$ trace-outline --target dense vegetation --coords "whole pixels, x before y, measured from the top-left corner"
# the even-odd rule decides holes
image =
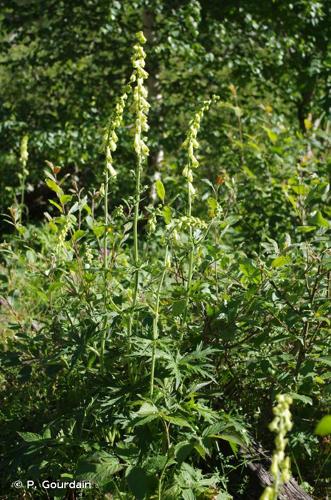
[[[258,448],[273,456],[272,477],[287,482],[290,471],[301,487],[315,499],[327,499],[330,492],[331,447],[330,443],[331,361],[330,330],[331,267],[330,242],[330,2],[305,0],[264,2],[234,1],[85,0],[47,1],[48,7],[36,0],[14,1],[2,5],[0,19],[1,173],[0,314],[0,438],[1,498],[69,498],[206,499],[258,499],[263,490],[247,465],[261,459]],[[93,490],[46,489],[41,481],[92,480]],[[282,460],[283,445],[292,465]],[[27,488],[27,481],[34,481],[37,488]]]

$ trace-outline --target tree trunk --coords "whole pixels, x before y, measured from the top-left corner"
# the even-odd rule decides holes
[[[248,468],[253,475],[257,478],[261,486],[264,488],[271,485],[273,481],[272,477],[268,470],[270,466],[271,462],[270,458],[260,445],[255,444],[249,450],[245,450],[244,454],[246,459],[248,460]],[[283,486],[279,495],[279,500],[313,500],[311,496],[302,490],[294,478],[291,478],[291,480]]]

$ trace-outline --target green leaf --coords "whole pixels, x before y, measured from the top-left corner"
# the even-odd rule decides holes
[[[185,311],[186,301],[184,298],[173,303],[172,307],[172,311],[175,316],[180,316]]]
[[[304,125],[306,130],[307,130],[311,129],[313,125],[311,119],[308,117],[304,119]]]
[[[43,439],[50,439],[51,437],[51,430],[47,427],[44,431],[43,435]]]
[[[105,227],[104,225],[100,225],[94,224],[93,227],[93,232],[97,238],[99,238],[103,235],[105,231]]]
[[[136,499],[141,500],[145,498],[150,498],[151,494],[156,486],[156,478],[154,474],[150,475],[141,467],[134,467],[128,470],[126,478],[130,489],[134,495]]]
[[[256,179],[256,176],[247,165],[243,165],[243,170],[246,174],[249,177],[253,179]]]
[[[137,413],[140,416],[145,416],[153,414],[158,414],[158,410],[156,406],[147,402],[144,402]]]
[[[218,204],[218,203],[216,199],[212,197],[209,197],[207,201],[208,207],[208,216],[212,218],[213,216],[214,218],[217,212]]]
[[[327,365],[327,366],[331,366],[331,356],[325,356],[327,357],[316,358],[316,361]]]
[[[159,198],[164,202],[165,196],[165,189],[163,184],[161,180],[159,179],[158,179],[155,184],[156,188],[156,191]]]
[[[226,433],[221,433],[223,434],[213,435],[208,436],[211,437],[221,439],[233,444],[242,446],[245,444],[243,440],[237,435]]]
[[[63,191],[57,183],[51,179],[46,179],[45,181],[48,187],[53,191],[60,197],[62,194],[63,196]]]
[[[288,394],[294,399],[299,400],[306,404],[313,405],[313,402],[311,398],[307,396],[298,394],[293,392]]]
[[[53,200],[49,200],[50,203],[54,206],[62,213],[63,213],[63,209],[62,208],[58,203]]]
[[[77,202],[75,202],[71,207],[69,211],[69,214],[72,214],[78,211],[80,207],[80,204]]]
[[[54,233],[58,232],[58,228],[56,224],[57,223],[55,223],[51,220],[50,222],[49,220],[48,226],[51,232]]]
[[[275,268],[281,267],[290,263],[291,262],[291,258],[288,256],[278,256],[272,261],[271,265],[274,269]]]
[[[35,433],[29,432],[18,432],[18,433],[22,439],[26,442],[32,442],[39,441],[44,439],[43,436],[40,435]]]
[[[206,455],[206,449],[200,444],[202,443],[196,443],[194,446],[194,448],[200,456],[204,459],[205,459]]]
[[[159,414],[149,414],[151,415],[147,415],[147,416],[140,419],[135,422],[134,425],[136,427],[142,426],[159,418]]]
[[[178,443],[175,447],[175,455],[177,459],[178,462],[183,462],[191,453],[194,448],[194,443],[193,443],[189,441],[185,441]]]
[[[93,230],[93,227],[95,223],[94,218],[90,215],[86,216],[86,220],[85,218],[87,224],[89,228]]]
[[[254,283],[259,283],[261,280],[261,274],[259,269],[254,265],[253,261],[249,260],[250,259],[245,259],[244,261],[239,264],[240,271],[242,272],[246,279],[246,281]]]
[[[186,427],[192,429],[191,425],[185,419],[181,417],[175,416],[166,415],[162,417],[165,418],[163,419],[171,423],[180,427]]]
[[[266,127],[263,127],[267,134],[270,141],[274,144],[277,142],[278,138],[278,134],[276,133],[272,130]]]
[[[73,235],[72,237],[72,241],[75,242],[80,239],[85,235],[85,231],[83,230],[76,230]]]
[[[193,490],[191,489],[186,489],[182,490],[182,496],[183,500],[196,500],[196,496]]]
[[[59,197],[61,203],[64,205],[72,200],[72,195],[64,194]]]
[[[331,415],[326,415],[320,420],[315,429],[315,434],[322,436],[325,436],[331,434]]]
[[[319,227],[329,228],[329,222],[325,219],[320,211],[317,211],[315,215],[311,220],[312,223]]]
[[[86,204],[83,206],[83,208],[87,213],[90,217],[92,215],[92,211],[90,207]]]
[[[297,198],[294,197],[294,196],[287,194],[287,198],[288,200],[291,204],[294,209],[297,210]]]
[[[307,225],[303,226],[299,226],[298,225],[297,230],[302,233],[306,233],[314,231],[317,229],[316,226],[310,226]]]
[[[309,187],[305,185],[301,184],[299,185],[292,185],[291,187],[293,191],[297,194],[301,196],[306,196],[309,192]]]
[[[166,225],[170,224],[170,223],[172,219],[172,212],[171,207],[167,206],[164,206],[162,212],[164,220]]]
[[[106,486],[110,481],[111,476],[115,474],[123,468],[116,457],[103,451],[99,451],[90,456],[81,458],[77,465],[76,474],[77,478],[92,481],[102,488]]]

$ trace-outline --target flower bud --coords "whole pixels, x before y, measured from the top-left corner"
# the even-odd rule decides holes
[[[289,407],[292,402],[292,398],[287,395],[280,394],[276,396],[277,405],[272,409],[275,417],[269,426],[269,429],[273,432],[277,433],[275,440],[275,450],[272,457],[272,461],[270,471],[274,479],[272,487],[266,488],[260,499],[265,500],[271,499],[272,500],[277,499],[279,490],[282,484],[289,481],[291,476],[290,465],[290,458],[285,456],[285,450],[288,440],[285,436],[292,427],[291,414]]]
[[[23,165],[25,166],[28,160],[28,155],[29,157],[28,150],[28,136],[26,135],[25,134],[22,138],[21,142],[20,153],[20,159]]]

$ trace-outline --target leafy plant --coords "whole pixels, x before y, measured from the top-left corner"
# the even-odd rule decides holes
[[[230,83],[224,99],[202,96],[187,126],[185,113],[175,119],[168,133],[175,140],[188,128],[182,149],[165,152],[161,176],[151,181],[149,159],[156,144],[152,108],[149,115],[148,74],[145,68],[144,35],[139,31],[133,51],[131,75],[97,144],[104,154],[97,176],[102,184],[94,189],[95,180],[82,189],[73,174],[49,161],[45,181],[50,198],[44,221],[38,226],[28,223],[18,210],[11,209],[11,222],[16,230],[1,243],[0,292],[1,307],[0,380],[1,399],[1,468],[4,476],[3,495],[12,495],[11,483],[19,477],[21,481],[35,480],[40,498],[48,498],[41,479],[86,479],[94,483],[92,491],[56,491],[56,495],[126,498],[246,498],[249,490],[245,454],[255,439],[271,450],[270,437],[265,432],[275,394],[286,393],[291,400],[295,430],[289,438],[288,452],[293,460],[293,474],[320,493],[327,492],[328,444],[314,436],[316,421],[327,412],[330,399],[330,350],[327,340],[330,328],[329,176],[327,123],[307,121],[306,130],[298,133],[283,112],[245,102],[237,87]],[[190,20],[188,5],[180,12],[193,32],[199,12],[196,7]],[[131,127],[131,151],[123,163],[122,138],[128,148]],[[122,199],[113,193],[126,183]],[[149,196],[149,185],[153,182],[156,196]],[[25,487],[23,494],[28,498],[35,493]],[[176,128],[179,121],[183,127],[180,135]]]

